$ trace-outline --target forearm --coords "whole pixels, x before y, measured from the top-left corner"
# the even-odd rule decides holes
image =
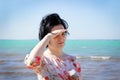
[[[48,33],[38,44],[34,47],[30,53],[29,57],[32,59],[36,57],[37,55],[42,56],[44,51],[50,40],[52,34]]]

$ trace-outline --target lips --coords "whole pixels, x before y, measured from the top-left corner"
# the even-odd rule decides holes
[[[64,44],[64,42],[60,42],[57,44]]]

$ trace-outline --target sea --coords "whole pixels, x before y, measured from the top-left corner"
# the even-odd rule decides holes
[[[76,56],[79,63],[80,63],[82,71],[82,80],[120,80],[120,40],[81,40],[78,39],[74,40],[67,40],[65,46],[63,50],[64,52],[70,55]],[[0,80],[37,80],[37,77],[34,71],[27,69],[24,63],[24,58],[26,54],[29,54],[32,49],[39,41],[37,40],[0,40]]]

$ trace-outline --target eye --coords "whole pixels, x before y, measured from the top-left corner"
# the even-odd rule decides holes
[[[54,36],[54,39],[58,38],[59,36],[58,34],[55,38]]]
[[[70,33],[67,31],[66,31],[62,33],[62,36],[66,36]]]
[[[63,31],[62,36],[66,36],[66,33],[64,32]]]

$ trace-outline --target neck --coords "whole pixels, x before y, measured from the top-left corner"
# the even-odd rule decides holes
[[[51,55],[61,56],[63,54],[62,49],[52,48],[48,47],[48,51],[49,51]]]

